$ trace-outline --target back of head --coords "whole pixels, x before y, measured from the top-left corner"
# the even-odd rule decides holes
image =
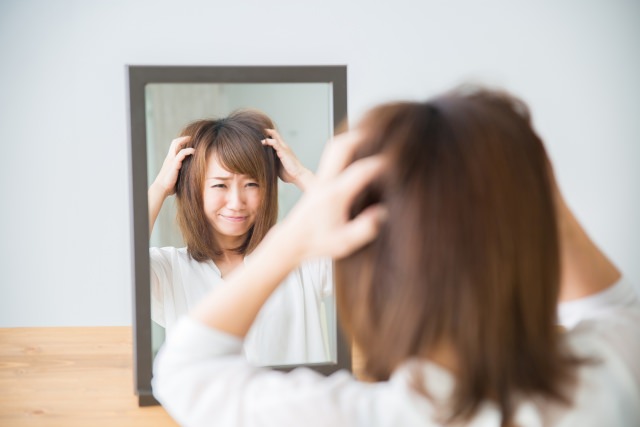
[[[504,94],[480,90],[468,91],[458,90],[424,103],[393,103],[370,110],[358,127],[365,141],[355,158],[383,152],[389,159],[390,169],[367,189],[353,206],[353,216],[372,203],[383,202],[390,214],[375,241],[337,264],[336,269],[340,312],[347,330],[365,355],[367,375],[384,381],[399,364],[411,357],[427,357],[441,345],[449,346],[456,358],[456,388],[448,419],[470,418],[483,400],[492,399],[500,406],[505,420],[511,416],[516,395],[539,394],[562,399],[560,385],[570,376],[573,359],[564,355],[557,337],[555,314],[559,283],[559,249],[552,183],[548,159],[541,141],[532,129],[525,104]]]
[[[250,176],[258,181],[262,194],[262,202],[255,222],[243,244],[236,251],[243,254],[249,253],[256,247],[277,220],[277,178],[279,161],[273,149],[262,145],[261,140],[267,136],[263,130],[276,127],[267,115],[257,110],[237,110],[224,119],[210,120],[199,120],[191,123],[181,132],[181,136],[190,136],[191,140],[187,146],[195,148],[195,153],[184,160],[179,175],[176,187],[177,209],[177,219],[190,255],[199,261],[215,258],[223,252],[215,240],[212,227],[207,220],[203,208],[203,193],[206,169],[210,156],[215,155],[222,166],[231,172]]]

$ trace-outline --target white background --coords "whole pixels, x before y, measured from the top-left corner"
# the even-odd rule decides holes
[[[60,325],[131,325],[130,204],[129,200],[126,65],[348,65],[348,110],[352,123],[374,103],[402,98],[423,100],[461,82],[480,82],[509,89],[529,102],[537,128],[546,141],[565,195],[588,231],[637,286],[640,282],[640,189],[640,2],[630,0],[446,1],[440,0],[352,1],[344,0],[200,1],[116,0],[110,1],[0,0],[0,327]]]

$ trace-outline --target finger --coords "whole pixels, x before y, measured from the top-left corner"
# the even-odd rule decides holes
[[[377,155],[361,159],[348,166],[336,180],[336,184],[341,190],[341,194],[345,201],[350,202],[359,193],[372,181],[377,177],[384,173],[387,163],[382,155]]]
[[[282,148],[281,148],[276,140],[271,138],[266,138],[261,141],[264,147],[265,146],[269,146],[275,151],[276,155],[280,158],[282,158],[283,153],[282,152]]]
[[[262,141],[263,145],[267,145],[272,147],[276,152],[281,159],[290,155],[291,151],[282,141],[272,138],[267,138]]]
[[[268,145],[274,148],[275,149],[277,149],[276,145],[277,143],[278,142],[274,139],[270,138],[266,138],[262,140],[261,141],[263,145]]]
[[[346,167],[353,157],[356,149],[360,144],[362,139],[360,133],[356,131],[351,131],[339,135],[335,137],[327,143],[319,164],[317,175],[319,179],[324,180],[331,178],[335,176]]]
[[[341,243],[335,250],[334,255],[337,259],[348,255],[376,238],[382,225],[386,220],[388,216],[386,208],[380,205],[375,205],[367,208],[355,218],[349,222],[342,228],[340,238],[335,240]]]
[[[279,133],[279,132],[274,129],[267,129],[268,133],[268,134],[272,139],[276,140],[278,144],[283,148],[281,149],[290,150],[289,146],[286,143],[282,137]]]
[[[265,129],[265,133],[271,138],[278,139],[282,139],[279,133],[274,129]]]
[[[169,153],[171,154],[171,153],[175,154],[189,141],[191,137],[189,136],[182,136],[184,137],[179,137],[172,140],[170,147]]]
[[[288,148],[288,147],[278,132],[273,129],[265,129],[265,133],[269,136],[262,141],[268,141],[270,146],[271,145],[272,147],[277,148],[275,144],[279,145],[280,147],[284,149]]]
[[[195,148],[185,148],[179,151],[176,155],[176,160],[182,162],[186,157],[195,153]]]

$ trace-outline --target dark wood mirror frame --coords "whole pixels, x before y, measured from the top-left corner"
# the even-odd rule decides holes
[[[153,396],[151,384],[153,359],[152,348],[150,296],[149,237],[147,193],[147,167],[145,97],[145,86],[150,83],[331,83],[332,91],[334,132],[338,125],[347,120],[347,66],[127,66],[130,103],[129,117],[130,137],[130,178],[133,288],[133,327],[134,387],[140,406],[159,404]],[[336,332],[337,342],[337,363],[286,366],[273,369],[290,370],[298,366],[307,366],[326,375],[340,369],[351,370],[351,358],[350,347],[342,334],[338,315]]]

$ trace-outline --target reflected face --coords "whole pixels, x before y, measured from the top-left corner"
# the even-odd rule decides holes
[[[220,164],[216,155],[212,154],[208,157],[203,194],[203,206],[207,219],[212,226],[219,242],[225,247],[236,247],[240,245],[255,222],[262,200],[262,193],[258,181],[250,176],[230,172]]]

